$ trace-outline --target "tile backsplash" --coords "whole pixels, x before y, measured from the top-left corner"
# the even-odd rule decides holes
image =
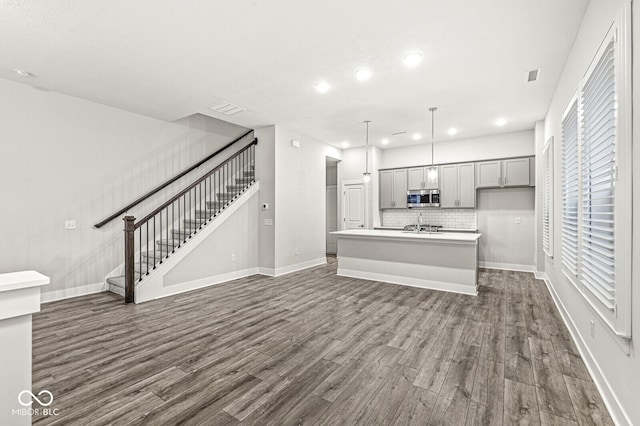
[[[422,213],[424,224],[440,225],[446,228],[469,229],[477,229],[477,210],[473,209],[431,209],[386,209],[381,211],[382,226],[402,227],[408,224],[414,224],[418,222],[419,213]]]

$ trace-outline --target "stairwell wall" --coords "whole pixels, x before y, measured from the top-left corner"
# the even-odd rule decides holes
[[[123,262],[122,220],[116,219],[100,229],[94,229],[94,224],[246,131],[243,127],[202,116],[194,116],[174,122],[168,122],[56,93],[37,90],[27,85],[0,79],[0,128],[2,132],[2,154],[0,158],[0,196],[3,201],[2,225],[6,243],[0,247],[0,272],[34,269],[52,278],[43,301],[101,290],[105,275]],[[192,176],[181,180],[128,213],[140,218],[161,200],[176,193],[196,177]],[[77,230],[64,230],[65,220],[77,220]]]

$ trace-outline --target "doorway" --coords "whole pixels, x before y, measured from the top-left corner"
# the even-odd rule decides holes
[[[332,255],[337,254],[337,237],[330,232],[338,231],[338,196],[337,187],[338,177],[337,179],[338,169],[337,167],[338,161],[328,157],[326,159],[326,253]]]

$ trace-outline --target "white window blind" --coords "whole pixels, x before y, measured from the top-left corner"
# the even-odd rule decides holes
[[[575,283],[575,277],[578,273],[578,193],[579,189],[578,130],[578,101],[574,99],[567,110],[562,122],[562,221],[561,260],[568,273]]]
[[[581,281],[608,309],[613,310],[615,306],[615,280],[614,223],[616,163],[616,106],[614,41],[611,40],[585,82],[582,91],[583,144],[582,151],[582,214]]]
[[[552,203],[553,198],[552,194],[553,188],[553,138],[550,138],[545,147],[543,153],[543,204],[542,233],[543,249],[548,256],[553,257],[553,241],[552,237],[553,231],[552,232],[553,226],[552,222],[553,218],[552,214],[553,210]]]

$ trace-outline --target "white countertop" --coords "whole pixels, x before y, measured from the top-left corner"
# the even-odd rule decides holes
[[[0,274],[0,292],[8,291],[38,286],[46,285],[50,282],[49,278],[35,271],[21,271],[17,272]]]
[[[405,232],[394,230],[375,230],[356,229],[352,230],[347,230],[330,232],[338,237],[343,236],[368,238],[391,238],[396,239],[419,240],[444,241],[473,242],[477,241],[481,236],[481,234],[475,233],[449,232],[423,233]]]
[[[477,229],[452,228],[448,228],[444,227],[443,228],[439,228],[439,232],[458,232],[477,233]],[[374,227],[374,230],[397,230],[401,231],[405,228],[403,227],[381,226],[377,227]]]

